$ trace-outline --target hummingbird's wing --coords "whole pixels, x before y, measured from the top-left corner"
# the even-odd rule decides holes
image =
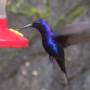
[[[69,46],[78,44],[86,42],[90,42],[90,34],[73,34],[71,35],[54,35],[55,40],[59,43],[60,43],[60,45],[64,48],[68,47]]]
[[[53,35],[57,42],[61,44],[61,46],[65,48],[65,47],[69,47],[68,46],[77,44],[86,42],[90,42],[90,21],[83,21],[85,22],[80,22],[72,24],[68,24],[65,26],[61,28],[60,33],[59,35],[55,34],[56,35]]]

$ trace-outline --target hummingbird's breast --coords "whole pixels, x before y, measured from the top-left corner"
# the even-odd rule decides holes
[[[57,43],[51,36],[47,36],[47,37],[43,39],[42,37],[43,46],[48,53],[49,54],[51,54],[49,55],[56,57],[54,56],[58,56],[59,51],[60,53],[60,48]]]
[[[42,20],[39,21],[41,22],[37,25],[35,25],[39,27],[37,28],[41,34],[43,46],[48,54],[55,57],[55,56],[59,56],[60,50],[59,44],[57,42],[52,36],[54,34],[51,27],[49,25],[46,21]]]

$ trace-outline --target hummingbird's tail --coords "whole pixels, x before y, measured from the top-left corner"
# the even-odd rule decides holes
[[[58,58],[57,60],[56,58],[56,61],[62,71],[64,75],[65,84],[67,85],[68,83],[68,78],[65,66],[65,59]]]

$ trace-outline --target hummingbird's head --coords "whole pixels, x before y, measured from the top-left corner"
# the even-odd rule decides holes
[[[52,32],[51,28],[47,22],[43,19],[40,19],[38,20],[34,22],[33,22],[31,27],[36,28],[38,31],[39,29],[39,33],[40,31],[42,35],[45,34],[51,34]]]
[[[42,33],[42,34],[47,33],[51,33],[51,28],[47,22],[43,19],[39,19],[35,21],[31,24],[26,25],[20,29],[23,29],[29,27],[35,28],[36,29]]]
[[[39,19],[39,20],[34,21],[31,26],[31,27],[35,28],[39,30],[43,30],[48,27],[49,27],[48,23],[43,19]]]

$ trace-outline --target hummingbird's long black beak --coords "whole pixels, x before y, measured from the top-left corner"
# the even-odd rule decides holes
[[[17,29],[20,30],[30,27],[32,27],[32,24],[28,24],[22,27],[21,27]]]
[[[32,24],[28,24],[24,26],[19,29],[24,29],[30,27],[32,27]]]

